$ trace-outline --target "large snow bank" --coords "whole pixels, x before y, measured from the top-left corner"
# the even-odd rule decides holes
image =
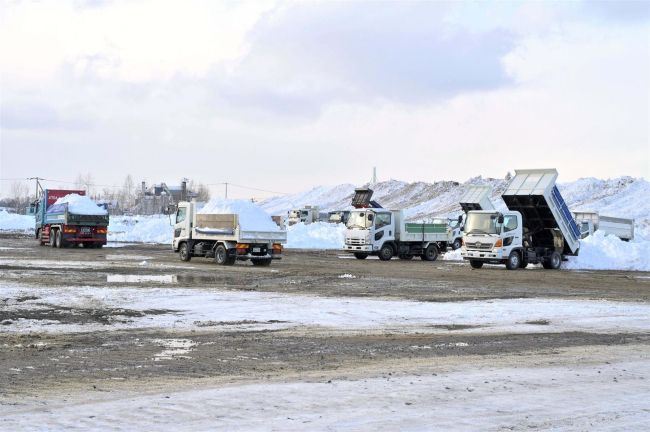
[[[108,240],[114,242],[132,242],[155,243],[160,243],[164,244],[172,242],[173,232],[169,217],[161,215],[162,216],[111,216],[110,223],[108,229]]]
[[[287,227],[287,248],[318,249],[342,249],[344,245],[344,238],[346,228],[344,224],[332,224],[324,222],[317,222],[308,225],[302,224],[296,224]]]
[[[197,213],[204,214],[238,214],[240,229],[246,231],[280,231],[279,227],[263,209],[250,201],[244,200],[212,199]]]
[[[13,213],[9,213],[4,210],[0,210],[0,230],[15,231],[25,231],[34,230],[35,226],[35,221],[34,216],[26,215],[22,215]]]
[[[76,194],[70,194],[58,199],[52,206],[52,207],[63,204],[68,204],[68,210],[70,213],[82,215],[107,215],[107,210],[99,206],[93,201],[89,197]]]
[[[625,242],[613,235],[606,235],[601,231],[597,231],[592,235],[580,241],[579,255],[575,257],[569,257],[569,261],[563,266],[568,269],[618,270],[650,271],[650,232],[646,230],[638,230],[633,241]]]

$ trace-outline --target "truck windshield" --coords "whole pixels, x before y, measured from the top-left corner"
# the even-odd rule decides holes
[[[371,212],[361,211],[363,212],[352,212],[346,224],[347,228],[354,228],[367,229],[372,226],[372,217],[368,220],[368,216],[372,214]]]
[[[467,217],[464,230],[466,234],[497,234],[498,232],[497,227],[498,213],[472,213],[470,212]]]

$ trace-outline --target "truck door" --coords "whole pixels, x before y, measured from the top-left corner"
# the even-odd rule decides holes
[[[385,212],[378,212],[374,214],[374,233],[373,242],[375,247],[380,248],[384,242],[394,240],[395,236],[394,219],[391,213]]]
[[[189,237],[190,229],[190,221],[188,217],[188,206],[184,205],[179,205],[176,212],[176,216],[174,228],[174,238],[185,238]]]

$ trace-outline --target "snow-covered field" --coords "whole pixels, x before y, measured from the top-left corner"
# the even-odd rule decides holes
[[[444,302],[440,303],[352,298],[328,298],[313,296],[208,289],[202,290],[175,288],[103,288],[77,287],[64,289],[54,288],[0,286],[0,298],[39,297],[16,304],[6,304],[7,310],[44,309],[61,306],[83,309],[103,309],[116,308],[140,311],[152,310],[171,310],[167,314],[147,315],[111,325],[95,324],[76,325],[54,322],[43,325],[42,321],[19,320],[0,327],[0,333],[37,331],[52,332],[67,332],[156,327],[179,329],[197,329],[199,323],[236,323],[246,321],[256,323],[243,325],[247,329],[269,328],[316,327],[333,330],[340,329],[352,330],[379,329],[389,330],[427,328],[431,331],[432,326],[464,325],[473,326],[456,333],[473,332],[516,332],[520,333],[577,331],[592,332],[647,332],[650,306],[643,304],[603,301],[547,299],[510,299],[483,301]],[[117,278],[110,274],[107,285],[129,281],[127,274]],[[173,283],[174,277],[170,274],[157,276],[156,283]],[[242,325],[227,325],[229,330],[241,330]]]

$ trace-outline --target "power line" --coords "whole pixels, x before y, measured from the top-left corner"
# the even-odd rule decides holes
[[[221,182],[219,183],[206,184],[206,186],[220,186],[224,185],[233,186],[244,189],[253,190],[263,192],[278,194],[284,195],[288,195],[291,193],[275,191],[252,187],[236,184],[229,182]]]

